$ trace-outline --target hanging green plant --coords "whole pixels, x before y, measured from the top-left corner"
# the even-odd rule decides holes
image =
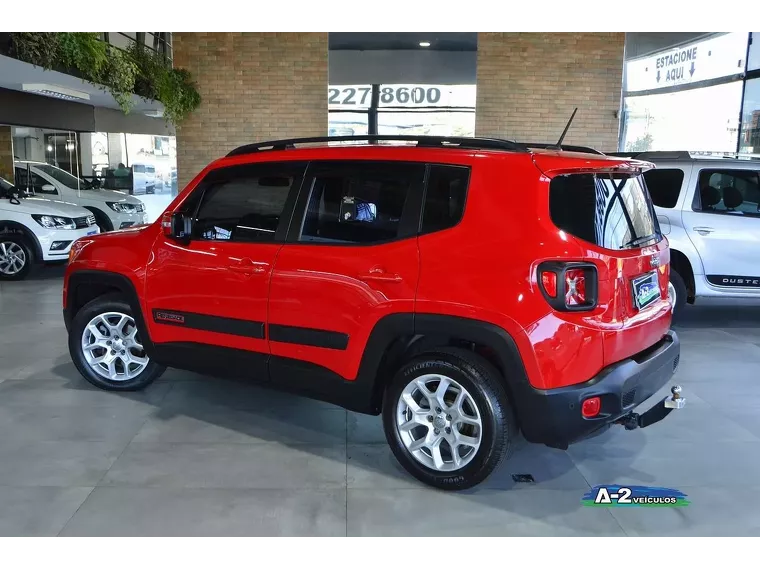
[[[109,91],[124,112],[128,113],[133,106],[132,94],[136,94],[144,98],[160,101],[164,106],[166,120],[176,125],[183,120],[200,105],[201,98],[189,71],[172,67],[163,56],[133,42],[125,51],[112,47],[101,40],[99,33],[69,32],[52,33],[46,32],[13,32],[11,38],[14,56],[21,60],[46,69],[53,69],[78,76]]]
[[[108,64],[108,46],[100,38],[98,33],[65,32],[57,34],[58,60],[61,66],[67,69],[76,70],[86,76],[82,78],[98,82],[103,76]]]
[[[58,61],[59,55],[59,47],[58,40],[60,34],[48,32],[14,32],[11,36],[13,51],[18,59],[46,69],[52,69]]]
[[[102,82],[117,102],[125,114],[129,113],[133,105],[133,101],[132,97],[134,92],[138,68],[134,61],[124,52],[116,48],[110,48],[105,68]]]
[[[201,98],[196,85],[192,80],[190,72],[184,69],[170,67],[163,56],[133,42],[126,51],[139,68],[136,83],[136,93],[143,97],[160,101],[164,106],[164,117],[170,122],[176,125],[183,120],[200,105]]]

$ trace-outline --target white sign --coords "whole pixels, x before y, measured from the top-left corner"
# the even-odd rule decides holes
[[[378,104],[379,108],[388,107],[418,108],[423,107],[469,107],[474,108],[476,104],[476,85],[469,85],[385,84],[379,86],[379,99]],[[370,107],[372,94],[371,85],[330,85],[328,91],[328,109],[333,110],[366,109]]]
[[[644,91],[689,84],[701,81],[725,77],[744,72],[748,38],[747,32],[737,32],[724,34],[627,62],[626,67],[625,91],[630,92]]]

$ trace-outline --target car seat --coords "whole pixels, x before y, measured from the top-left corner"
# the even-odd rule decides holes
[[[721,200],[721,191],[714,187],[709,185],[703,185],[700,189],[700,198],[702,210],[714,210],[714,208]]]
[[[744,202],[743,197],[740,191],[733,187],[728,187],[723,190],[723,202],[725,207],[727,211],[734,211]]]

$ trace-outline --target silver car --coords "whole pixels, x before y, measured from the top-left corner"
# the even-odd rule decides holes
[[[661,230],[666,235],[671,247],[671,294],[676,316],[686,302],[693,303],[702,297],[745,298],[760,298],[760,156],[750,156],[679,152],[642,152],[623,155],[654,163],[656,168],[643,174],[654,203]]]

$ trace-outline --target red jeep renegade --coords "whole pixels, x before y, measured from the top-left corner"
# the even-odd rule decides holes
[[[679,340],[670,327],[668,243],[661,233],[641,174],[652,164],[607,156],[589,149],[523,144],[498,139],[376,136],[299,139],[243,146],[211,164],[186,187],[155,224],[79,239],[72,248],[62,295],[71,356],[81,374],[92,384],[110,390],[144,389],[169,366],[213,374],[254,379],[363,413],[382,415],[386,437],[398,461],[416,478],[439,488],[464,489],[482,482],[508,454],[520,432],[529,441],[562,449],[617,422],[629,429],[653,424],[684,403],[678,388],[641,416],[631,411],[663,387],[679,365]]]

